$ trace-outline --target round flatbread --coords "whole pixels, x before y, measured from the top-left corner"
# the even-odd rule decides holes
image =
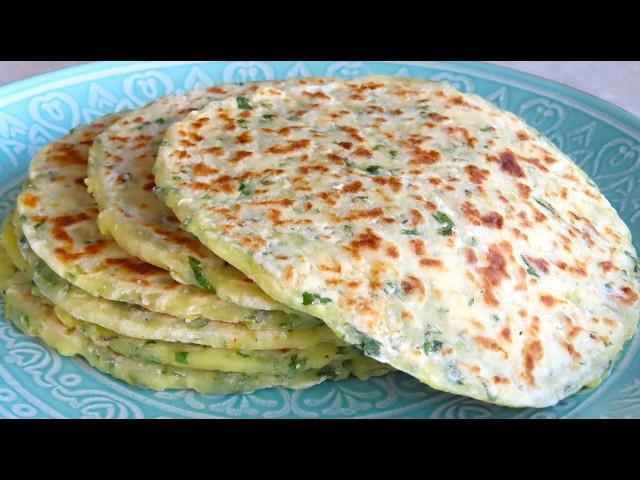
[[[638,263],[628,228],[588,176],[554,145],[517,117],[474,95],[460,93],[452,87],[435,82],[385,77],[369,77],[351,80],[335,80],[321,86],[274,89],[265,96],[217,101],[168,128],[153,170],[165,202],[189,230],[211,250],[249,276],[273,299],[320,318],[350,343],[362,345],[366,353],[412,375],[431,387],[503,405],[545,407],[587,386],[597,385],[608,373],[624,342],[635,332],[638,319]],[[244,119],[248,131],[227,131],[225,124]],[[260,123],[265,116],[272,122],[267,128]]]
[[[247,95],[258,96],[272,88],[282,88],[288,85],[313,85],[313,79],[291,79],[284,81],[215,86],[207,89],[190,92],[182,96],[164,97],[123,117],[98,136],[90,151],[87,184],[99,207],[98,225],[103,233],[112,235],[119,246],[130,254],[167,271],[179,282],[195,285],[215,291],[221,299],[254,309],[289,309],[270,298],[242,273],[209,251],[190,233],[180,228],[180,223],[170,209],[157,197],[152,170],[158,148],[168,127],[191,111],[202,108],[211,101],[228,97],[245,99]],[[242,132],[247,131],[241,118],[225,126],[229,131]],[[269,120],[263,118],[263,126],[269,126]]]

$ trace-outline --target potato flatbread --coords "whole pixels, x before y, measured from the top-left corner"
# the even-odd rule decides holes
[[[131,112],[116,122],[97,138],[90,151],[87,184],[99,207],[98,225],[103,233],[112,235],[119,246],[130,254],[167,271],[179,282],[195,285],[215,291],[221,299],[250,308],[270,310],[289,310],[286,306],[279,304],[267,296],[246,276],[202,246],[195,236],[180,228],[180,223],[170,209],[156,196],[152,170],[158,148],[168,127],[191,111],[201,108],[211,101],[226,98],[243,98],[247,95],[259,96],[268,89],[290,85],[315,84],[313,79],[291,79],[285,81],[222,85],[177,96],[164,97],[140,109]],[[225,127],[240,132],[246,130],[241,118]],[[269,119],[262,119],[262,126],[268,127]]]
[[[243,272],[273,299],[322,319],[340,336],[363,347],[367,354],[408,373],[434,388],[502,405],[545,407],[605,378],[625,341],[635,333],[638,319],[638,259],[627,227],[587,175],[553,144],[519,118],[478,97],[437,82],[385,77],[371,77],[348,80],[333,80],[322,86],[274,89],[266,96],[216,101],[169,127],[154,166],[155,179],[165,202],[189,231],[213,252]],[[225,131],[225,124],[243,119],[248,131]],[[265,129],[260,122],[267,116],[272,124]]]

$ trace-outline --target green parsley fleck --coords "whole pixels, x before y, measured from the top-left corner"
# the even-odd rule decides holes
[[[523,261],[527,266],[528,267],[526,271],[531,275],[537,278],[540,278],[540,276],[536,270],[527,260],[525,256],[521,255],[521,257]]]
[[[475,298],[471,297],[473,298],[470,298],[467,305],[470,306],[472,306],[475,302]]]
[[[319,369],[317,373],[319,377],[323,377],[332,378],[336,377],[339,373],[336,367],[332,365],[328,365],[324,367],[320,369]]]
[[[438,230],[438,234],[445,236],[452,236],[452,230],[455,224],[454,223],[449,216],[444,213],[440,211],[438,211],[432,214],[433,218],[439,223],[445,225]]]
[[[261,118],[266,121],[271,121],[274,117],[274,115],[272,114],[263,114]]]
[[[246,197],[251,195],[251,191],[250,184],[249,184],[242,182],[240,185],[238,190],[241,194],[241,195]]]
[[[381,344],[377,340],[367,337],[366,336],[362,344],[362,349],[366,355],[375,356],[380,354],[380,348]]]
[[[374,175],[379,173],[379,171],[381,167],[376,165],[372,165],[365,168],[365,172],[366,171],[369,173]]]
[[[236,350],[236,354],[240,356],[241,357],[246,358],[250,358],[250,355],[246,354],[245,353],[240,351],[241,350]]]
[[[557,213],[551,204],[546,201],[542,199],[536,198],[533,199],[540,205],[549,211],[554,215],[558,214]]]
[[[322,304],[327,304],[333,301],[329,298],[323,297],[317,293],[304,292],[302,296],[302,305],[310,305],[319,303]]]
[[[292,331],[293,329],[293,324],[291,321],[287,321],[285,322],[281,322],[279,325],[279,327],[283,329],[288,331]]]
[[[303,369],[306,363],[306,358],[299,358],[297,354],[295,354],[290,357],[289,363],[288,361],[289,375],[288,373],[289,378],[293,377],[299,370]]]
[[[189,255],[188,259],[195,278],[200,287],[208,291],[215,293],[215,289],[213,286],[204,274],[202,269],[201,262],[197,259]]]
[[[249,126],[249,121],[245,119],[237,119],[236,121],[239,126],[243,128],[248,128]]]
[[[182,351],[180,351],[175,353],[175,362],[186,365],[188,365],[188,352]]]
[[[396,157],[398,153],[398,152],[394,150],[390,150],[392,151],[389,151],[389,156],[390,154],[391,158],[396,158]]]
[[[171,146],[171,144],[168,140],[164,139],[158,144],[162,147],[167,147]]]
[[[250,102],[247,98],[242,96],[238,96],[237,98],[236,96],[237,103],[237,107],[240,109],[244,110],[248,110],[252,109],[252,106]]]
[[[159,118],[157,119],[156,119],[154,123],[155,123],[159,125],[161,125],[165,123],[166,122],[164,118]]]
[[[385,149],[385,146],[380,144],[376,145],[373,148],[374,151],[381,151]]]
[[[633,270],[636,274],[640,273],[640,264],[637,257],[635,257],[632,253],[628,251],[624,251],[625,255],[626,255],[632,259],[634,264],[634,270]]]
[[[426,341],[423,345],[423,349],[425,353],[426,354],[435,353],[441,350],[443,343],[440,341],[436,340],[432,340],[430,341]]]
[[[402,229],[401,232],[402,234],[407,235],[417,235],[415,236],[422,234],[416,229]]]

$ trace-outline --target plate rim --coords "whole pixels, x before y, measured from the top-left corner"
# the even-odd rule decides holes
[[[536,74],[525,72],[512,68],[481,61],[374,61],[379,63],[409,66],[431,67],[440,65],[445,66],[459,66],[466,70],[479,71],[486,74],[498,74],[516,81],[531,84],[548,91],[559,93],[566,97],[573,98],[590,107],[601,110],[631,127],[637,131],[629,135],[640,138],[640,117],[617,105],[592,94]],[[108,75],[109,70],[117,70],[121,73],[140,71],[146,68],[157,68],[182,65],[196,65],[210,61],[205,60],[181,61],[151,61],[138,60],[134,61],[98,61],[65,67],[15,81],[0,87],[0,107],[13,103],[12,97],[34,95],[38,93],[28,91],[76,76],[77,77],[98,73],[102,76]],[[212,60],[212,62],[227,63],[227,60]],[[314,60],[300,61],[308,63],[318,62]],[[277,62],[286,62],[279,59]]]

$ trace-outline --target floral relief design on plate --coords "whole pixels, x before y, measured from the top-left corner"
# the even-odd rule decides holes
[[[351,76],[372,73],[429,78],[449,83],[464,91],[474,92],[519,115],[559,144],[596,182],[633,231],[635,238],[640,238],[640,190],[640,120],[574,90],[567,94],[550,82],[482,64],[429,62],[268,62],[240,61],[236,62],[190,62],[95,64],[67,70],[56,78],[56,89],[38,84],[39,78],[28,80],[16,100],[5,100],[10,95],[0,93],[0,170],[0,218],[5,216],[14,202],[29,161],[35,151],[73,127],[107,113],[139,106],[161,96],[221,82],[242,82],[294,76],[324,75]],[[352,380],[325,383],[305,390],[268,389],[245,395],[213,396],[187,391],[153,392],[135,388],[94,370],[82,360],[62,357],[0,319],[0,417],[5,418],[175,418],[242,418],[251,417],[274,418],[362,418],[407,417],[432,418],[491,418],[640,417],[640,340],[636,338],[619,359],[611,375],[596,391],[583,391],[548,409],[507,409],[433,391],[405,374],[395,373],[363,382]]]

